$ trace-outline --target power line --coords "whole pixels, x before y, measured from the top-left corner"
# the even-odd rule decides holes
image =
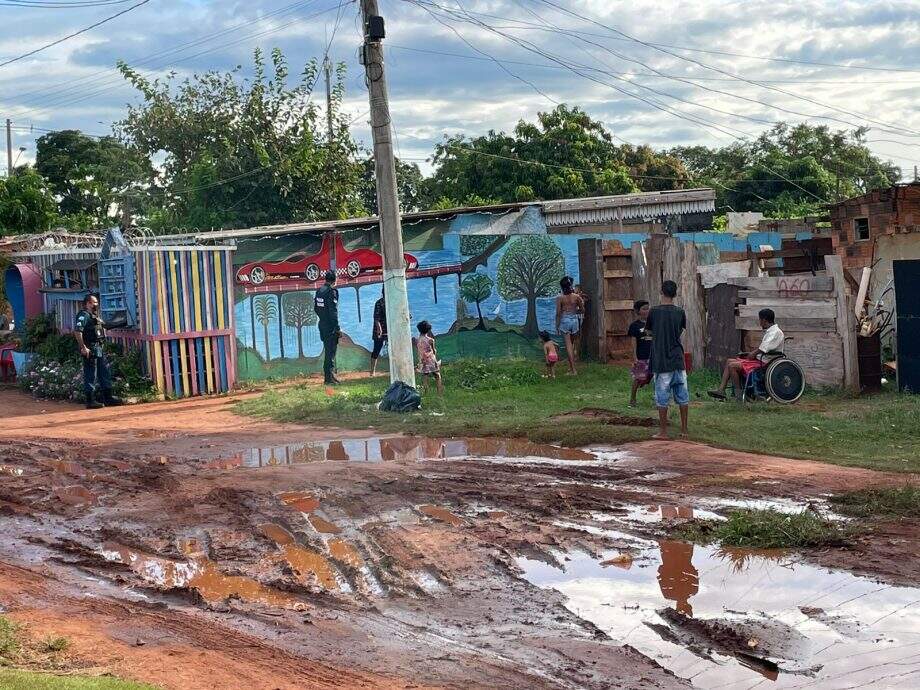
[[[1,0],[0,6],[6,6],[35,9],[68,9],[91,8],[124,4],[131,0],[79,0],[76,2],[65,2],[62,0],[43,2],[35,0]]]
[[[22,60],[66,41],[74,37],[87,32],[119,17],[143,5],[147,4],[151,0],[142,0],[134,5],[106,18],[66,36],[28,52],[0,63],[0,68],[21,60]]]
[[[891,123],[874,119],[864,114],[844,109],[787,91],[783,89],[737,75],[692,58],[685,57],[653,44],[634,37],[612,26],[609,26],[561,6],[551,0],[537,0],[544,4],[554,8],[558,11],[604,28],[609,31],[637,44],[646,46],[668,55],[730,77],[743,82],[802,100],[826,108],[852,116],[895,130],[899,130],[915,136],[920,136],[918,131],[900,127]]]
[[[57,106],[68,98],[70,93],[79,93],[85,96],[64,103],[68,105],[105,92],[110,89],[104,88],[87,93],[87,87],[94,83],[104,84],[108,82],[116,86],[126,85],[120,74],[113,75],[110,68],[96,71],[84,77],[63,82],[47,87],[17,94],[22,99],[28,101],[28,97],[49,94],[51,99],[41,98],[32,100],[36,104],[29,108],[19,108],[19,113],[13,116],[20,117],[29,112],[42,112],[52,105]],[[153,53],[132,62],[135,67],[145,66],[167,56],[173,56],[184,51],[201,45],[228,34],[234,34],[242,27],[253,24],[250,19],[230,26],[220,31],[208,34],[166,50]],[[299,0],[299,1],[264,15],[257,20],[259,22],[293,13],[310,5],[317,0]],[[191,59],[228,45],[233,45],[242,41],[235,41],[209,49],[184,58]],[[272,30],[279,30],[291,24],[281,25]],[[244,36],[243,41],[253,37],[251,34],[248,38]],[[38,110],[44,104],[45,108]]]
[[[861,81],[855,82],[851,80],[775,80],[759,79],[764,83],[800,84],[805,85],[820,84],[851,85],[920,83],[920,80],[885,80]],[[627,77],[645,77],[671,79],[682,78],[694,81],[707,81],[734,82],[734,79],[719,77],[705,77],[665,74],[660,75],[652,72],[619,72],[618,76]],[[408,51],[478,61],[490,61],[489,58],[460,53],[419,48],[388,43],[388,48]],[[564,68],[557,65],[516,60],[504,59],[507,64],[511,64],[560,70]],[[606,72],[586,65],[585,69],[593,71]],[[571,33],[585,33],[572,31]]]

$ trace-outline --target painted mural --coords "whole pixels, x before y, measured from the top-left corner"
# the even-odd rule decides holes
[[[647,238],[647,234],[548,234],[538,207],[531,207],[502,214],[468,213],[451,218],[403,224],[409,305],[413,325],[424,318],[433,325],[440,355],[445,362],[464,357],[543,357],[537,334],[541,329],[555,331],[555,301],[562,276],[569,275],[578,283],[578,240],[593,237],[619,240],[625,247]],[[340,371],[363,370],[369,366],[374,304],[382,296],[382,263],[379,234],[375,227],[357,230],[240,239],[234,254],[235,298],[235,325],[239,351],[238,370],[241,379],[279,378],[321,371],[322,348],[313,307],[313,293],[322,283],[322,274],[329,269],[337,271],[340,296],[339,312],[343,335],[337,358]],[[720,233],[684,233],[680,239],[715,245],[721,250],[742,251],[749,245],[779,243],[779,235],[759,233],[744,240]]]
[[[474,214],[404,225],[404,245],[410,311],[413,323],[426,319],[433,324],[440,356],[446,361],[466,356],[541,356],[537,332],[554,327],[556,297],[562,275],[578,276],[577,235],[549,236],[536,209],[499,215]],[[240,377],[254,380],[320,371],[322,350],[312,299],[325,271],[333,268],[338,276],[340,322],[343,334],[338,357],[339,369],[356,370],[368,367],[372,341],[373,307],[382,294],[382,261],[378,230],[372,229],[240,240],[235,253],[236,319]]]

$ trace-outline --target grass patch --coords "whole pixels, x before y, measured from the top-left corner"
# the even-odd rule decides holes
[[[107,677],[62,676],[46,673],[28,671],[0,669],[0,687],[4,690],[156,690],[153,686]]]
[[[15,622],[4,616],[0,616],[0,689],[5,690],[156,690],[153,686],[121,680],[106,676],[87,677],[70,673],[74,666],[74,660],[64,654],[72,645],[67,637],[49,635],[37,641],[28,637],[26,627]]]
[[[863,517],[909,517],[920,518],[920,486],[914,485],[906,485],[898,488],[875,488],[863,489],[836,495],[830,498],[830,502],[842,513],[849,515]]]
[[[649,386],[641,390],[637,409],[627,408],[631,380],[627,368],[592,364],[581,365],[579,377],[541,378],[542,362],[527,360],[464,360],[444,366],[446,392],[443,398],[427,393],[421,412],[405,415],[378,412],[376,406],[388,384],[386,377],[346,382],[329,398],[320,384],[308,383],[267,391],[259,397],[237,403],[237,410],[243,414],[283,421],[434,436],[507,436],[576,446],[597,443],[619,443],[649,438],[656,429],[605,424],[602,419],[552,418],[586,408],[605,408],[620,414],[654,418],[656,414]],[[706,398],[705,391],[718,383],[713,373],[701,371],[691,375],[690,438],[722,447],[892,471],[920,472],[920,397],[889,392],[863,397],[809,392],[796,405],[719,403]]]
[[[716,543],[724,547],[739,547],[760,549],[824,547],[845,545],[849,539],[847,533],[835,523],[811,511],[805,511],[795,514],[788,514],[772,510],[745,510],[733,510],[726,521],[697,520],[675,528],[674,535],[680,539],[705,544]]]

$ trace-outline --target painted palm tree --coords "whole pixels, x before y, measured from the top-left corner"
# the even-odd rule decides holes
[[[265,348],[265,361],[271,360],[269,342],[269,325],[278,315],[277,309],[274,301],[270,296],[264,295],[255,299],[255,307],[254,311],[256,321],[262,325],[263,329]]]

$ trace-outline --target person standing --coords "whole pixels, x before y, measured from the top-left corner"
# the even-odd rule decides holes
[[[84,390],[87,409],[97,409],[107,406],[122,405],[122,400],[113,395],[111,371],[104,354],[103,344],[106,338],[104,323],[98,314],[99,302],[95,295],[88,294],[83,298],[82,307],[76,316],[74,333],[83,361]]]
[[[672,397],[679,407],[681,424],[681,438],[686,438],[688,434],[688,419],[689,393],[685,368],[684,350],[680,340],[682,333],[686,328],[686,316],[683,309],[672,303],[678,291],[675,281],[666,280],[661,285],[662,300],[661,304],[651,309],[646,320],[645,331],[652,333],[652,345],[650,358],[650,366],[654,379],[654,387],[655,399],[659,414],[660,431],[654,438],[668,439],[668,417],[670,401]]]
[[[387,339],[387,327],[385,303],[385,287],[380,298],[375,302],[373,313],[373,328],[372,332],[373,346],[373,350],[371,354],[370,375],[373,378],[376,374],[376,369],[379,358],[384,345]]]
[[[327,386],[340,383],[336,376],[335,360],[338,343],[341,333],[338,316],[338,290],[334,287],[336,280],[336,273],[332,270],[327,270],[324,276],[324,285],[317,290],[314,297],[314,310],[317,315],[320,335],[324,349],[324,381]]]
[[[651,336],[646,330],[646,322],[650,309],[648,302],[644,300],[634,301],[634,311],[637,318],[629,327],[627,335],[635,339],[635,359],[631,370],[632,384],[629,406],[634,407],[636,403],[636,397],[639,389],[651,382],[651,375],[649,363],[651,354],[652,340]]]
[[[580,331],[580,323],[579,316],[584,313],[584,304],[582,299],[574,290],[572,277],[566,276],[560,280],[561,295],[556,298],[556,332],[563,335],[568,359],[570,375],[576,375],[576,345],[574,341]]]

